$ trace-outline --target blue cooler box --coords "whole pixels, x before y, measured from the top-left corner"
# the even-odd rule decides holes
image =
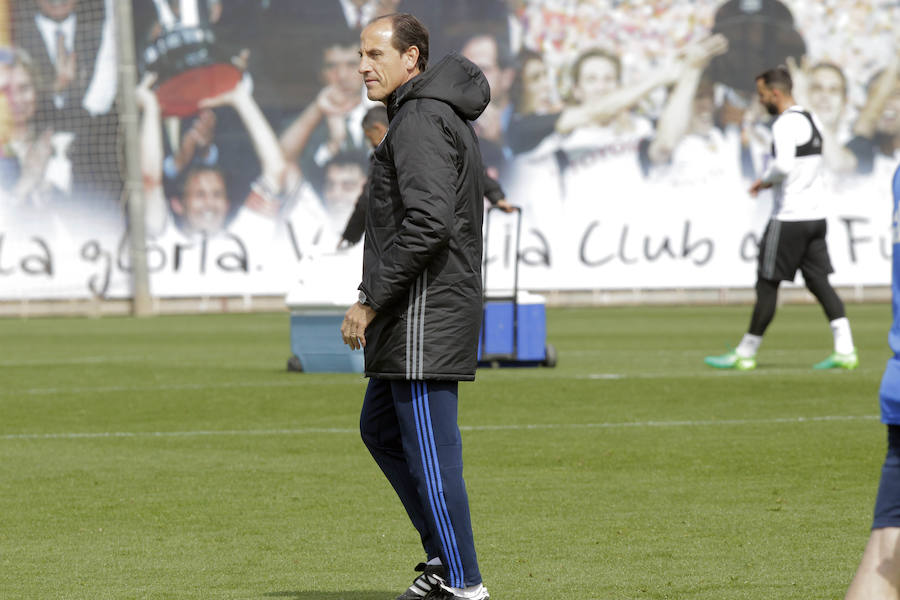
[[[342,342],[340,327],[346,310],[357,300],[358,270],[362,260],[362,244],[358,245],[347,251],[306,255],[297,269],[297,278],[284,300],[290,312],[290,346],[292,355],[288,362],[288,369],[306,372],[360,373],[364,372],[364,355],[362,349],[353,351]]]
[[[509,300],[492,300],[488,297],[485,304],[482,336],[479,340],[479,361],[513,362],[518,363],[539,364],[546,360],[546,319],[545,302],[544,297],[520,291],[518,295],[517,324],[517,336],[514,354],[514,316],[513,303]]]
[[[340,333],[340,327],[343,320],[343,312],[304,309],[298,310],[293,308],[290,317],[290,339],[291,351],[298,359],[303,372],[355,372],[362,373],[364,369],[364,355],[362,349],[354,351],[343,343]]]

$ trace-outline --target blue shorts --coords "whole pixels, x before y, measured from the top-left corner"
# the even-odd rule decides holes
[[[888,425],[888,448],[882,471],[874,510],[873,529],[889,527],[900,527],[900,425]]]

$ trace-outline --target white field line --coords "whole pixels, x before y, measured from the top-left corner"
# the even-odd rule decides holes
[[[474,432],[552,430],[607,429],[670,427],[692,427],[819,423],[828,422],[873,421],[878,419],[878,415],[838,415],[833,416],[793,417],[762,419],[692,420],[590,423],[484,425],[472,426],[460,426],[460,430]],[[163,438],[217,436],[287,436],[333,434],[358,434],[358,428],[300,428],[296,429],[216,430],[155,432],[81,432],[0,434],[0,441],[71,439],[125,438]]]
[[[31,359],[16,359],[0,360],[0,367],[48,366],[94,364],[117,363],[123,362],[138,361],[143,357],[109,356],[84,356],[82,357],[71,357]]]
[[[127,392],[183,391],[240,388],[283,388],[331,385],[364,385],[368,382],[361,374],[357,377],[344,377],[336,379],[320,378],[312,380],[298,374],[290,381],[267,381],[207,383],[154,384],[103,386],[28,388],[19,390],[13,389],[0,389],[0,397],[95,394]],[[766,376],[776,374],[806,374],[806,369],[792,369],[766,368],[748,372],[728,370],[705,369],[698,372],[675,374],[668,372],[563,374],[548,370],[524,372],[513,369],[502,371],[488,371],[481,376],[483,381],[511,378],[520,379],[524,378],[594,380],[655,379],[692,377],[697,378],[742,377]],[[842,369],[829,372],[822,372],[822,376],[839,376],[845,373]],[[863,372],[864,368],[856,371]]]
[[[62,387],[54,388],[28,388],[21,390],[0,390],[0,396],[15,396],[19,395],[28,396],[57,395],[90,394],[128,392],[141,392],[218,389],[239,388],[286,388],[295,387],[299,388],[314,385],[358,385],[367,382],[361,375],[357,378],[350,378],[339,380],[311,380],[298,378],[292,381],[248,382],[198,383],[111,386]]]
[[[667,378],[676,379],[689,377],[690,378],[752,377],[791,374],[806,374],[806,370],[794,369],[783,369],[769,368],[750,371],[743,371],[719,369],[714,370],[710,368],[700,372],[689,372],[681,374],[675,374],[671,372],[657,373],[650,372],[636,373],[593,373],[574,375],[566,378],[581,380],[613,380],[636,379],[663,379]],[[546,378],[555,378],[552,375]]]

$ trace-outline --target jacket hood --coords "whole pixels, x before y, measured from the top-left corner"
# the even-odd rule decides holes
[[[473,63],[455,52],[451,52],[433,66],[429,66],[424,72],[397,88],[391,95],[387,104],[390,119],[406,100],[427,98],[441,101],[449,105],[462,117],[470,121],[477,119],[490,101],[490,90],[489,85],[482,71]]]

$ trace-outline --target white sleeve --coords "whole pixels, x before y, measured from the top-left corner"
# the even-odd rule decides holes
[[[790,112],[783,115],[774,122],[772,129],[773,135],[774,157],[762,178],[763,183],[777,184],[784,180],[794,167],[797,146],[804,144],[811,139],[812,131],[808,121],[801,113]]]

